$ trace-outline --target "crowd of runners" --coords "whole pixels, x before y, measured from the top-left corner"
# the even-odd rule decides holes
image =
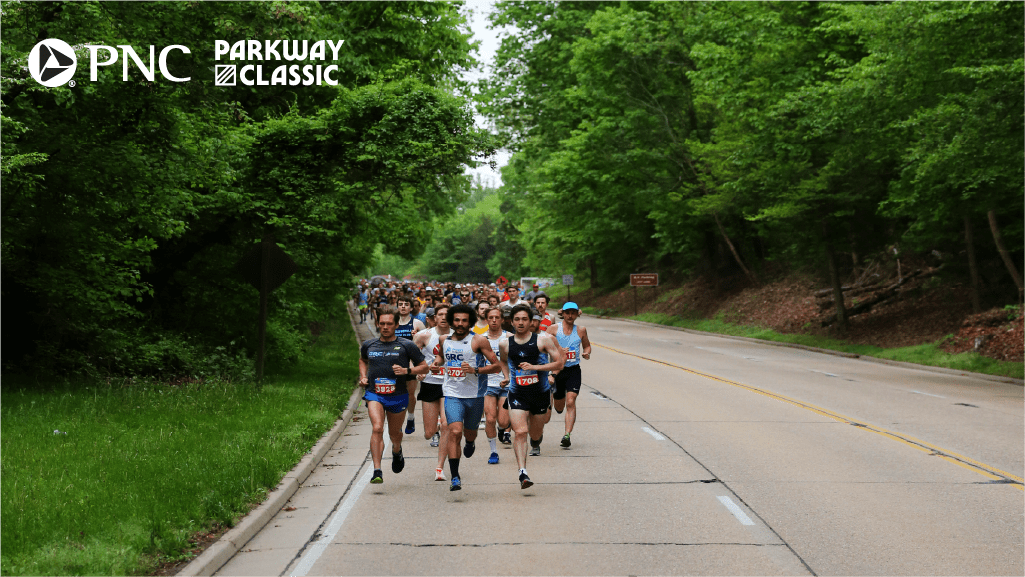
[[[585,328],[576,324],[580,311],[575,303],[567,301],[557,313],[548,309],[550,297],[535,286],[521,298],[518,285],[399,282],[381,282],[377,287],[361,281],[356,298],[361,323],[369,321],[376,325],[379,336],[361,343],[360,384],[372,423],[371,450],[374,470],[370,483],[384,483],[382,466],[385,423],[392,443],[392,473],[404,471],[403,437],[416,432],[416,401],[420,401],[424,439],[439,450],[434,480],[446,481],[444,467],[447,461],[452,491],[461,489],[460,459],[474,456],[482,416],[490,451],[488,464],[499,465],[498,443],[513,445],[522,490],[534,485],[527,472],[527,456],[540,456],[544,430],[554,412],[565,415],[565,432],[560,443],[565,449],[572,446],[571,436],[576,420],[576,401],[581,385],[580,359],[590,359],[591,348]]]

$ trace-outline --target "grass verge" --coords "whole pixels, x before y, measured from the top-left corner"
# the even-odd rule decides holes
[[[996,360],[974,353],[951,354],[940,349],[940,342],[897,348],[884,348],[871,345],[860,345],[826,337],[802,334],[787,334],[764,328],[734,324],[716,319],[687,319],[662,313],[644,313],[624,318],[720,334],[753,338],[771,341],[790,343],[869,356],[884,359],[1020,379],[1025,378],[1025,364]],[[610,311],[599,310],[584,306],[584,313],[608,316]]]
[[[0,464],[3,548],[0,563],[4,575],[45,574],[123,575],[151,573],[159,563],[188,558],[191,535],[216,523],[229,526],[264,497],[334,423],[345,406],[358,376],[358,349],[347,317],[331,323],[299,364],[269,372],[262,389],[249,384],[205,382],[179,386],[133,381],[52,388],[6,378],[0,394]]]

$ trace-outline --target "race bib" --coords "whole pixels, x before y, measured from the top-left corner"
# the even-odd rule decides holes
[[[518,386],[527,386],[534,385],[539,383],[539,376],[536,371],[530,370],[526,371],[516,370],[515,381]]]
[[[387,378],[375,378],[375,392],[378,394],[393,394],[396,390],[396,380]]]
[[[577,359],[577,351],[575,350],[568,350],[567,354],[566,355],[566,361],[573,361]]]
[[[431,365],[430,370],[431,375],[440,377],[444,375],[444,368],[442,367],[438,367],[432,366]]]
[[[461,366],[461,362],[459,365],[449,365],[445,367],[445,371],[447,376],[451,379],[461,380],[465,378],[465,372]]]

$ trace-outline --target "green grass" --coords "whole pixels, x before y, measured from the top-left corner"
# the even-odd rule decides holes
[[[5,378],[0,397],[0,464],[3,548],[0,563],[3,574],[117,575],[150,573],[160,561],[186,558],[190,535],[215,523],[230,526],[290,470],[339,416],[358,378],[358,348],[346,318],[333,324],[298,365],[269,374],[260,390],[249,384],[211,383],[177,386],[140,382],[81,385],[50,390]]]
[[[1025,377],[1025,364],[996,360],[974,353],[951,354],[941,350],[938,342],[898,348],[882,348],[877,346],[852,344],[845,341],[812,335],[798,334],[784,334],[765,328],[733,324],[719,319],[687,319],[662,313],[644,313],[627,318],[663,325],[680,327],[714,333],[796,344],[845,352],[885,359],[1021,379]],[[590,311],[585,308],[584,312],[594,314],[610,314]]]

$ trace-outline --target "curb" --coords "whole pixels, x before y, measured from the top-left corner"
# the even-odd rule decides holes
[[[348,425],[362,397],[363,390],[357,386],[353,391],[346,408],[336,423],[280,482],[276,488],[269,493],[266,500],[246,515],[231,529],[224,534],[176,574],[184,576],[209,576],[225,565],[257,533],[268,523],[296,492],[318,465]],[[358,341],[359,332],[353,324],[354,332]],[[353,322],[351,313],[349,323]]]
[[[658,327],[703,336],[710,336],[741,341],[782,347],[793,348],[819,353],[906,368],[957,376],[966,376],[986,381],[1025,386],[1025,380],[953,369],[878,358],[871,356],[820,348],[797,344],[715,333],[630,319],[600,315],[580,315],[582,316],[621,321],[640,325]]]

